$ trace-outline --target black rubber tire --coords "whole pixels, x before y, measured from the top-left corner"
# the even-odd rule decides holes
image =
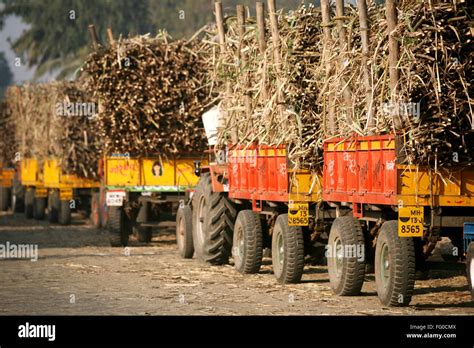
[[[241,210],[237,216],[234,229],[233,244],[233,251],[234,267],[239,273],[246,274],[258,273],[262,265],[263,245],[262,227],[259,214],[256,213],[251,210]]]
[[[472,301],[474,301],[474,242],[471,242],[468,247],[466,258],[466,267],[469,290],[470,290],[471,294]]]
[[[57,190],[53,190],[48,196],[48,221],[51,223],[57,223],[59,219],[60,201],[59,193]]]
[[[331,287],[335,294],[341,296],[352,296],[360,294],[361,289],[363,285],[366,270],[365,247],[365,241],[363,232],[360,224],[358,220],[351,216],[343,216],[335,219],[332,224],[328,241],[328,270]],[[337,243],[343,250],[341,261],[338,267],[338,259],[336,253]],[[363,253],[363,256],[357,254],[358,251]],[[343,255],[346,250],[349,255]]]
[[[205,173],[201,175],[192,200],[193,220],[193,240],[196,257],[200,260],[212,264],[217,265],[228,264],[232,249],[233,229],[238,211],[234,204],[228,197],[226,193],[218,193],[212,192],[211,178],[209,173]],[[201,213],[199,208],[200,204],[204,204]]]
[[[32,219],[33,217],[35,195],[35,191],[33,188],[29,188],[26,190],[25,197],[25,215],[26,219]]]
[[[186,204],[186,206],[178,208],[176,219],[176,237],[178,249],[180,254],[182,258],[188,259],[192,258],[194,254],[194,250],[192,228],[192,216],[193,212],[190,206]]]
[[[139,209],[138,213],[135,219],[135,221],[131,221],[132,223],[133,234],[134,234],[139,242],[144,243],[150,243],[153,235],[153,231],[151,226],[143,226],[143,224],[149,223],[150,207],[149,202],[143,202]]]
[[[123,207],[117,207],[113,206],[108,208],[108,214],[107,229],[109,233],[109,237],[110,243],[112,247],[124,247],[128,245],[129,236],[125,212],[123,211]]]
[[[92,224],[94,228],[98,229],[102,227],[102,223],[100,201],[100,196],[99,192],[94,192],[92,193],[91,204],[91,210],[90,219]]]
[[[12,211],[15,213],[23,213],[25,210],[25,191],[26,193],[25,187],[21,185],[21,183],[18,179],[14,178],[13,180],[13,184],[11,197],[12,201]]]
[[[414,242],[412,238],[398,238],[398,221],[387,221],[382,226],[379,234],[377,240],[375,260],[375,277],[377,293],[381,303],[386,306],[406,306],[410,303],[413,293],[416,271]],[[385,282],[383,279],[381,262],[382,252],[387,252],[389,270]]]
[[[38,220],[42,220],[45,218],[46,202],[47,198],[43,197],[39,198],[40,197],[35,197],[34,200],[34,204],[33,215],[34,219]]]
[[[70,201],[68,200],[60,200],[60,205],[59,212],[58,221],[60,225],[69,225],[71,222],[71,214]]]
[[[9,205],[10,207],[11,197],[11,190],[9,187],[5,187],[1,186],[0,189],[0,211],[8,211]]]
[[[303,230],[298,226],[288,226],[288,214],[280,214],[276,220],[272,235],[272,261],[274,274],[278,282],[284,284],[299,283],[301,280],[304,268],[304,258],[305,254]],[[280,237],[282,245],[279,246]],[[282,249],[283,255],[278,249]]]

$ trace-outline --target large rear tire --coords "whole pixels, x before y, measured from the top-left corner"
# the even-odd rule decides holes
[[[272,261],[274,274],[280,284],[299,283],[302,277],[304,266],[304,258],[305,254],[304,247],[304,238],[302,228],[298,226],[288,226],[288,214],[282,214],[277,217],[273,230],[272,241]]]
[[[415,278],[415,252],[414,243],[412,238],[398,238],[398,221],[387,221],[382,226],[377,240],[375,260],[375,276],[377,292],[379,298],[382,304],[386,306],[406,306],[410,303],[413,293]]]
[[[25,191],[26,193],[25,187],[21,185],[21,183],[18,179],[14,178],[13,180],[13,184],[11,197],[12,201],[12,211],[15,213],[21,213],[25,211]]]
[[[474,300],[474,242],[471,242],[468,247],[467,255],[466,259],[467,275],[469,289],[471,293],[471,297],[473,302]]]
[[[9,207],[11,199],[10,197],[11,195],[11,190],[9,187],[5,187],[1,186],[0,189],[0,211],[7,211]]]
[[[194,253],[193,237],[192,232],[192,212],[191,207],[187,205],[178,209],[176,220],[176,236],[178,249],[180,254],[182,258],[188,259],[193,257]]]
[[[331,287],[335,294],[342,296],[351,296],[359,294],[363,285],[366,267],[365,256],[365,242],[363,232],[358,220],[351,216],[337,217],[331,227],[328,243],[328,270]]]
[[[48,197],[48,221],[51,223],[57,223],[59,219],[60,202],[59,191],[55,190],[51,192],[50,193]]]
[[[233,240],[233,252],[234,266],[237,271],[243,274],[250,274],[259,272],[262,262],[263,249],[262,244],[262,228],[259,215],[251,210],[241,210],[238,215],[235,224]]]
[[[211,177],[209,173],[203,173],[200,178],[195,190],[192,201],[193,219],[193,239],[195,252],[198,259],[202,261],[217,265],[227,264],[231,254],[234,224],[237,214],[237,210],[234,204],[228,197],[226,193],[217,193],[212,191]]]
[[[112,247],[119,247],[128,245],[129,235],[127,227],[126,215],[122,207],[117,207],[113,206],[108,208],[108,221],[107,228],[109,233],[109,237],[110,243]]]

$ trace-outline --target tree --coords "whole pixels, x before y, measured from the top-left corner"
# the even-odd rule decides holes
[[[13,76],[3,52],[0,52],[0,99],[3,99],[6,88],[11,84],[13,80]]]
[[[26,61],[29,67],[37,66],[35,77],[39,77],[47,72],[62,70],[62,76],[69,74],[80,66],[89,51],[90,41],[88,30],[88,25],[92,23],[96,25],[101,41],[104,42],[106,37],[106,28],[111,25],[115,33],[134,34],[141,34],[150,31],[151,27],[147,21],[147,0],[97,0],[93,1],[75,0],[1,0],[4,4],[4,8],[0,13],[0,21],[10,15],[20,16],[29,27],[12,45],[13,50]]]

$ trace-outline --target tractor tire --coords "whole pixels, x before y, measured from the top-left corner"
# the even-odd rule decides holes
[[[70,201],[68,200],[60,200],[60,205],[59,212],[58,221],[60,225],[69,225],[71,222],[71,214]]]
[[[251,210],[241,210],[238,215],[235,223],[232,252],[233,250],[234,267],[239,273],[246,274],[258,273],[262,265],[263,249],[263,238],[262,227],[259,215]]]
[[[128,221],[132,223],[133,233],[136,237],[139,242],[144,243],[150,243],[152,239],[153,233],[151,226],[143,226],[143,224],[149,223],[150,207],[150,202],[143,202],[139,209],[138,213],[134,221]]]
[[[51,192],[50,193],[48,197],[48,221],[51,223],[57,223],[59,219],[60,203],[59,191],[55,190]]]
[[[379,234],[377,240],[375,260],[375,278],[378,297],[382,304],[386,306],[406,306],[410,303],[413,292],[415,280],[415,250],[413,238],[398,238],[398,221],[387,221],[382,226]]]
[[[90,219],[92,224],[94,228],[99,229],[103,226],[102,223],[100,201],[100,195],[97,191],[92,193],[91,206],[91,210]]]
[[[192,228],[192,215],[193,213],[191,207],[187,205],[179,208],[177,212],[176,223],[176,237],[178,249],[180,254],[182,258],[188,259],[192,258],[194,254],[194,250]]]
[[[34,200],[34,204],[33,215],[34,219],[39,220],[43,220],[45,216],[46,204],[46,198],[42,197],[35,197]]]
[[[277,217],[273,230],[272,241],[272,262],[274,274],[278,282],[284,284],[297,283],[301,281],[304,267],[304,258],[305,254],[303,230],[298,226],[288,226],[288,214],[282,214]]]
[[[112,247],[124,247],[128,245],[129,235],[127,227],[127,218],[125,213],[122,207],[117,207],[113,206],[108,208],[108,219],[107,228],[109,233],[109,237],[110,243]]]
[[[35,191],[33,188],[29,188],[26,190],[25,197],[25,215],[26,219],[32,219],[33,217],[34,205],[35,195]]]
[[[5,187],[1,186],[0,189],[0,211],[8,211],[8,210],[11,200],[10,195],[11,197],[11,190],[9,187]]]
[[[353,296],[359,294],[363,285],[366,270],[365,247],[365,241],[362,229],[358,220],[351,216],[344,216],[335,219],[331,227],[328,243],[328,270],[331,288],[333,289],[334,293],[340,296]]]
[[[469,289],[471,293],[471,297],[473,302],[474,300],[474,249],[474,242],[471,242],[468,247],[466,259],[467,275]]]
[[[192,201],[193,219],[192,227],[193,231],[193,239],[194,247],[198,260],[217,265],[227,264],[231,254],[234,225],[238,211],[234,203],[228,197],[226,193],[212,192],[211,178],[209,173],[203,173],[200,177],[198,184],[195,189]]]

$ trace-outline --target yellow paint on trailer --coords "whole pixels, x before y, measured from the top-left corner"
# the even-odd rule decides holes
[[[398,203],[407,206],[445,206],[474,207],[474,168],[457,169],[453,168],[448,171],[441,169],[436,173],[425,168],[420,168],[415,166],[399,165],[397,167],[398,176],[397,199]]]
[[[302,170],[294,171],[289,170],[289,201],[302,202],[320,202],[322,199],[322,182],[323,182],[321,173],[312,173],[309,171]]]
[[[39,164],[37,160],[32,158],[28,158],[26,159],[22,159],[20,165],[21,177],[21,181],[22,185],[27,186],[41,186],[42,182],[40,176],[39,168]]]
[[[139,160],[134,158],[119,157],[115,157],[106,157],[105,162],[105,169],[106,185],[113,186],[139,186],[141,177],[140,174],[140,164]]]
[[[43,168],[44,186],[50,188],[58,188],[60,184],[60,177],[61,175],[57,160],[53,159],[49,159],[45,161]]]
[[[13,168],[5,168],[2,170],[1,181],[1,185],[4,187],[12,187],[13,185],[13,179],[15,171]]]

